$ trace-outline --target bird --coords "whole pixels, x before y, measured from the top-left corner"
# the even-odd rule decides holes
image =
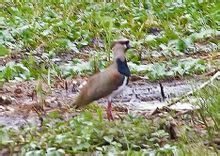
[[[81,108],[96,100],[103,98],[107,98],[108,104],[106,109],[107,117],[108,120],[114,120],[112,113],[112,102],[113,98],[121,93],[124,89],[127,84],[128,84],[131,73],[129,68],[127,64],[126,55],[127,50],[131,48],[130,44],[128,39],[120,39],[118,40],[113,42],[111,46],[113,55],[113,60],[111,65],[109,66],[104,70],[91,76],[86,83],[81,89],[75,100],[72,104],[72,106],[76,109]]]

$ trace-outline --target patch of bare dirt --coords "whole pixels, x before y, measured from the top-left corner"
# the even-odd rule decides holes
[[[69,112],[69,105],[73,101],[75,96],[79,89],[79,85],[83,83],[83,79],[80,78],[76,80],[68,81],[57,80],[51,88],[47,84],[43,82],[36,81],[16,82],[5,83],[2,88],[0,92],[0,97],[3,97],[3,102],[0,101],[0,123],[9,127],[14,127],[21,126],[30,122],[34,124],[39,124],[39,120],[38,115],[50,112],[56,110],[58,110],[64,114],[70,114],[74,115],[73,112]],[[141,110],[154,109],[163,105],[164,104],[159,83],[151,83],[144,80],[130,82],[130,83],[125,91],[119,96],[114,99],[114,111],[125,112],[129,110],[137,111]],[[169,99],[174,97],[179,96],[189,91],[194,87],[198,86],[203,81],[181,80],[176,80],[169,82],[164,82],[162,83],[166,99]],[[105,98],[96,101],[103,106],[108,103]],[[39,87],[39,84],[43,84],[41,94],[35,90]],[[4,99],[11,101],[4,105]]]

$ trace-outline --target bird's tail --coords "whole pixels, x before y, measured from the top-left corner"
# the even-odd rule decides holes
[[[81,94],[79,94],[75,99],[73,103],[72,102],[71,107],[75,108],[76,109],[81,108],[85,106],[90,103],[90,102],[91,101],[86,98]]]
[[[71,104],[71,107],[76,109],[80,108],[80,102],[81,104],[80,99],[80,95],[78,95]]]

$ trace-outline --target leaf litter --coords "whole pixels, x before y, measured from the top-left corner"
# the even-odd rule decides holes
[[[99,60],[109,60],[110,54],[108,59],[94,56],[93,50],[96,52],[109,50],[108,44],[120,31],[136,43],[135,48],[139,56],[129,55],[130,66],[134,67],[132,72],[138,75],[129,85],[123,96],[116,97],[114,104],[114,112],[122,122],[124,115],[141,115],[149,118],[154,122],[160,123],[165,118],[167,122],[166,129],[171,140],[179,137],[178,125],[192,125],[199,134],[203,133],[205,125],[200,120],[193,117],[194,110],[198,108],[192,104],[196,101],[191,95],[191,91],[204,84],[205,80],[198,78],[184,80],[183,77],[200,74],[208,71],[205,76],[213,76],[219,69],[219,33],[215,27],[218,8],[214,3],[207,4],[202,2],[196,3],[155,3],[144,4],[128,3],[119,5],[109,3],[103,6],[102,4],[88,5],[77,4],[73,5],[66,5],[70,2],[65,2],[65,4],[48,7],[47,3],[38,5],[37,14],[42,15],[42,19],[33,12],[33,4],[29,3],[21,5],[15,5],[7,3],[1,5],[3,17],[0,18],[1,26],[0,42],[4,48],[0,58],[1,72],[4,80],[10,83],[0,83],[0,122],[9,127],[21,127],[28,124],[41,125],[41,118],[53,111],[59,111],[66,119],[80,113],[69,110],[68,106],[74,98],[85,78],[80,77],[75,80],[64,80],[59,72],[60,69],[66,77],[76,77],[76,75],[89,75],[102,69],[108,64]],[[47,64],[46,68],[53,64],[64,68],[58,68],[55,84],[35,80],[40,76],[33,72],[42,62]],[[163,129],[155,132],[149,140],[154,142],[156,146],[165,144],[168,136]],[[87,108],[93,112],[96,107],[104,109],[106,104],[106,98],[96,101],[101,105],[92,104]],[[31,53],[37,63],[29,66],[31,59],[21,64]],[[48,74],[48,82],[53,79],[50,75],[53,71],[48,68],[48,73],[42,70],[42,74]],[[104,139],[110,144],[114,144],[115,138],[108,136]],[[176,97],[178,102],[168,107],[166,103]],[[85,61],[85,68],[82,72],[79,59]],[[47,148],[48,153],[54,153],[55,147]],[[165,149],[173,149],[169,144],[162,147]],[[87,125],[94,124],[87,119]],[[123,133],[124,139],[135,134],[127,136]],[[58,140],[62,143],[62,134]],[[82,149],[87,143],[77,148]],[[103,11],[107,14],[102,18]],[[153,83],[149,79],[158,81]],[[145,149],[150,145],[143,145]],[[75,70],[70,70],[73,65]],[[100,39],[106,35],[106,39]],[[80,9],[85,10],[82,14]],[[11,65],[11,61],[16,62]],[[7,64],[8,68],[3,67]],[[10,21],[14,21],[12,25]]]
[[[36,87],[37,83],[36,81],[25,81],[23,82],[13,82],[5,83],[2,88],[0,96],[1,98],[5,97],[5,100],[1,100],[2,109],[0,113],[1,119],[1,123],[7,126],[12,126],[11,124],[17,124],[13,126],[19,126],[20,126],[19,122],[24,123],[21,119],[25,120],[31,117],[36,116],[36,112],[34,111],[33,106],[41,104],[37,97],[33,98],[33,93]],[[160,87],[158,83],[148,82],[145,80],[140,80],[131,82],[123,93],[123,94],[119,96],[114,99],[114,106],[113,108],[116,114],[124,108],[128,109],[129,113],[153,112],[156,108],[161,108],[166,105],[161,96]],[[79,89],[80,84],[82,84],[84,80],[80,78],[77,80],[66,82],[69,87],[65,88],[64,82],[58,82],[48,90],[48,84],[44,84],[45,88],[43,88],[45,96],[44,102],[45,106],[44,110],[47,111],[62,109],[61,113],[67,113],[71,114],[73,112],[64,112],[67,110],[68,106],[74,99]],[[193,88],[198,86],[204,81],[202,80],[195,82],[191,80],[175,80],[170,82],[164,82],[163,84],[166,100],[183,95],[184,93],[189,92]],[[178,111],[179,110],[189,110],[193,109],[191,104],[187,103],[178,103],[170,108]],[[101,107],[105,108],[107,102],[105,98],[96,101],[101,105]],[[9,98],[11,102],[6,102]],[[78,80],[78,84],[76,83]],[[4,103],[8,103],[7,105]]]

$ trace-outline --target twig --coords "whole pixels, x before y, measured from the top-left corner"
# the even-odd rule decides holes
[[[137,75],[134,75],[134,73],[131,77],[131,81],[142,80],[147,80],[148,82],[149,79],[145,77]]]
[[[179,117],[179,116],[183,115],[194,112],[191,110],[184,110],[186,111],[181,111],[176,113],[174,117],[175,118]]]
[[[168,101],[168,106],[167,104],[168,107],[176,103],[189,96],[193,95],[193,93],[202,89],[207,86],[207,85],[211,83],[217,78],[218,78],[219,75],[220,77],[220,71],[219,71],[215,73],[209,80],[205,82],[200,86],[194,90],[192,90],[188,92],[180,97],[176,99],[171,99],[169,103]]]
[[[162,83],[159,83],[161,94],[163,101],[164,101],[166,97],[164,91],[164,89]]]

